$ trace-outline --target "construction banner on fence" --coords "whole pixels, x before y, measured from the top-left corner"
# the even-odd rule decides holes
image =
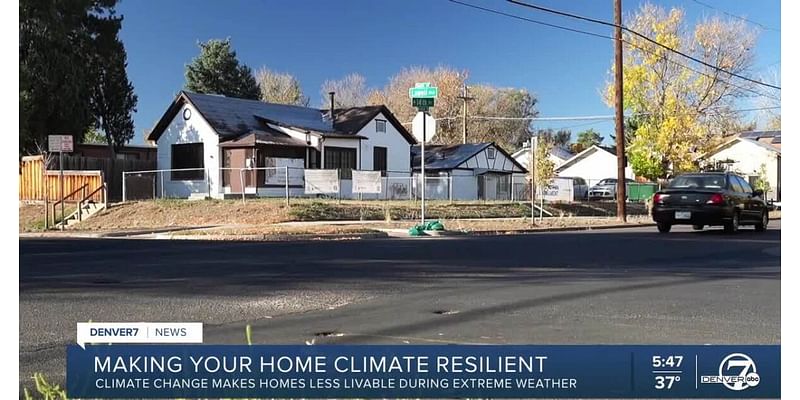
[[[558,177],[553,179],[548,186],[542,188],[543,199],[547,201],[556,201],[569,202],[573,201],[574,196],[573,189],[573,180],[570,178],[562,178]]]
[[[322,194],[339,193],[339,183],[338,170],[304,169],[305,183],[305,194]]]
[[[352,193],[379,194],[382,192],[382,179],[380,171],[362,171],[352,170],[353,186]]]

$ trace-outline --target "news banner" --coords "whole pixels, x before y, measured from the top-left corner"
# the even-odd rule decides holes
[[[406,398],[478,397],[511,398],[780,398],[780,346],[774,345],[251,345],[202,345],[202,323],[92,323],[78,325],[78,344],[67,346],[67,388],[70,398],[375,398],[399,397]]]

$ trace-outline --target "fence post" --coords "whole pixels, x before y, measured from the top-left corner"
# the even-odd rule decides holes
[[[210,199],[211,197],[211,193],[210,178],[209,169],[206,169],[204,168],[206,184],[207,188],[207,198]]]
[[[244,179],[243,175],[244,169],[242,168],[239,169],[241,187],[242,193],[242,198],[243,204],[246,204],[245,195],[245,190]]]
[[[156,201],[157,199],[156,193],[157,181],[157,177],[154,173],[153,188],[153,200]]]
[[[452,205],[453,201],[453,178],[452,174],[448,177],[449,179],[448,186],[449,196],[449,200]]]
[[[290,203],[289,196],[289,181],[288,166],[284,166],[285,172],[285,187],[286,193],[285,191],[286,201],[286,205],[289,206],[289,201]]]
[[[122,202],[125,203],[126,201],[126,176],[127,174],[124,170],[122,173]]]
[[[514,201],[514,194],[515,190],[514,185],[514,179],[513,171],[512,174],[510,176],[510,187],[511,195],[510,193],[511,199],[511,203],[515,202]]]
[[[161,198],[165,198],[164,191],[164,184],[163,171],[160,171],[159,174],[160,184],[161,194]]]

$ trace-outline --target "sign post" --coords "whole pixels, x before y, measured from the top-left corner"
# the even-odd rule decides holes
[[[438,87],[431,86],[430,83],[416,83],[414,87],[409,89],[409,96],[412,100],[412,106],[416,107],[419,111],[423,113],[421,152],[421,192],[421,223],[425,225],[425,191],[426,185],[425,162],[426,123],[427,112],[429,108],[434,106],[435,100],[438,96]]]
[[[59,229],[63,230],[64,228],[63,220],[64,216],[64,189],[63,158],[63,152],[73,152],[73,137],[70,135],[48,135],[48,152],[59,152],[59,170],[60,168],[59,178],[61,209],[61,214],[62,222]],[[54,220],[56,219],[54,215]]]

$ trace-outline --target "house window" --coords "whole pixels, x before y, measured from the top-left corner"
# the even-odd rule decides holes
[[[381,133],[385,133],[386,131],[386,122],[387,121],[383,120],[376,119],[376,132]]]
[[[171,166],[172,170],[179,169],[197,168],[196,169],[184,171],[171,171],[171,180],[204,180],[204,154],[203,143],[190,143],[188,144],[173,144],[171,147]]]
[[[488,148],[487,151],[487,158],[492,160],[495,159],[496,155],[495,152],[497,151],[493,148]]]
[[[307,151],[309,151],[308,160],[308,168],[311,169],[319,169],[320,167],[320,161],[321,155],[320,151],[317,150],[313,148],[312,148]]]
[[[386,176],[387,166],[387,148],[375,146],[373,149],[373,171],[382,171],[382,176]]]
[[[324,164],[325,169],[340,169],[340,175],[341,179],[352,179],[352,169],[356,169],[356,149],[351,148],[325,147]]]

